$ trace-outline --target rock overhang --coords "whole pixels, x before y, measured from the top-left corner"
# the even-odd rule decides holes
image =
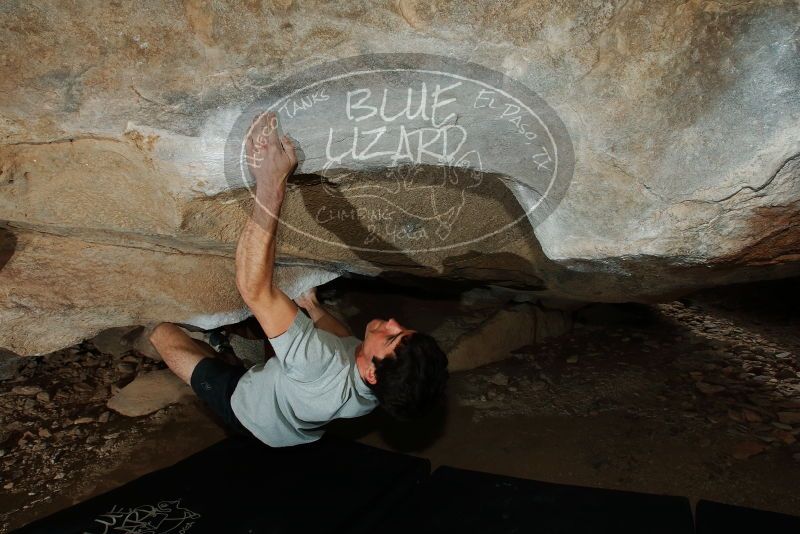
[[[406,3],[353,10],[344,16],[336,6],[317,7],[311,17],[297,4],[252,3],[245,18],[231,6],[143,4],[114,14],[102,8],[49,6],[49,17],[39,17],[22,4],[6,4],[0,36],[4,43],[2,124],[0,216],[16,243],[0,275],[4,285],[3,345],[28,353],[48,349],[108,326],[240,311],[230,269],[236,237],[249,207],[247,188],[232,185],[226,174],[225,144],[236,119],[282,80],[342,58],[388,52],[437,54],[495,71],[535,91],[557,114],[570,135],[575,155],[575,173],[557,208],[535,226],[515,225],[507,241],[487,240],[449,255],[385,254],[326,244],[284,231],[279,261],[325,271],[376,274],[395,271],[503,284],[576,300],[655,300],[703,286],[797,274],[798,129],[800,110],[797,93],[797,8],[788,4],[747,2],[729,6],[694,3],[605,3],[599,8],[554,1],[530,11],[494,6],[484,18],[485,4],[440,5],[430,12]],[[287,222],[322,227],[309,211],[323,203],[325,173],[310,165],[286,203]],[[526,205],[516,190],[496,188],[492,200],[469,193],[476,223],[497,224]],[[121,308],[115,286],[140,286],[143,275],[193,287],[168,306],[157,283],[130,290]],[[520,180],[519,172],[487,167],[479,178]],[[355,241],[359,233],[338,225],[331,240]],[[301,127],[315,136],[308,146],[324,143],[328,129]],[[508,139],[510,130],[474,136],[480,142]],[[334,170],[370,171],[352,157]],[[390,164],[371,166],[370,179],[384,176]],[[60,269],[45,256],[38,245],[61,257]],[[60,328],[60,334],[37,335],[42,326]],[[103,284],[84,274],[103,272]],[[335,156],[348,151],[341,141]],[[518,206],[506,202],[510,190]],[[197,298],[204,291],[216,299]]]

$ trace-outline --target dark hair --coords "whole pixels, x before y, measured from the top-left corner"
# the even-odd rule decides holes
[[[447,357],[432,336],[423,333],[415,332],[403,337],[395,348],[394,355],[390,355],[380,360],[373,359],[376,371],[376,383],[370,386],[385,411],[395,418],[402,420],[414,419],[425,415],[443,396],[446,384],[449,377]]]

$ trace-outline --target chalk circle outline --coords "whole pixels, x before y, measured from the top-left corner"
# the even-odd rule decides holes
[[[235,121],[225,146],[225,176],[232,189],[244,185],[258,204],[281,224],[306,237],[325,244],[356,251],[393,254],[402,253],[428,253],[461,248],[479,242],[508,230],[526,219],[533,229],[544,221],[560,203],[571,181],[574,170],[574,151],[567,128],[553,109],[530,88],[508,76],[474,63],[464,62],[447,57],[430,54],[387,53],[361,55],[325,63],[309,68],[264,88],[265,95],[260,96],[249,104]],[[513,101],[535,118],[546,133],[554,150],[553,159],[555,164],[546,190],[535,204],[514,220],[500,228],[475,238],[447,245],[425,248],[402,248],[387,250],[350,245],[316,236],[282,220],[259,202],[251,188],[245,154],[245,144],[255,115],[277,109],[287,100],[316,86],[354,76],[392,74],[405,72],[443,76],[477,85],[492,90]],[[535,223],[531,216],[542,204],[546,207]],[[236,180],[232,175],[230,161],[236,161]],[[523,94],[533,107],[513,94]],[[449,70],[434,70],[444,64]],[[458,74],[451,71],[474,73],[470,75]]]

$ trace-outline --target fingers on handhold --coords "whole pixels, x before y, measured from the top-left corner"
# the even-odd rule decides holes
[[[292,162],[296,164],[296,156],[294,144],[291,140],[286,134],[281,137],[281,143],[286,153],[289,157]]]
[[[266,114],[267,124],[266,131],[266,135],[268,142],[272,143],[276,146],[280,146],[280,142],[278,134],[278,120],[276,114],[271,111]]]
[[[255,116],[252,121],[249,131],[252,137],[256,137],[260,134],[263,127],[264,119],[264,114],[262,113]]]
[[[278,118],[276,113],[272,111],[268,111],[260,114],[254,117],[246,143],[249,148],[256,152],[261,149],[274,150],[282,148],[284,152],[288,155],[293,163],[297,162],[295,151],[295,146],[289,137],[285,135],[281,136],[278,135]]]
[[[257,115],[253,120],[247,132],[245,143],[246,148],[252,151],[256,151],[260,148],[259,144],[257,140],[259,135],[259,129],[258,122],[261,115]]]
[[[253,117],[252,121],[247,133],[248,140],[253,140],[254,145],[258,146],[258,145],[262,144],[260,138],[263,138],[264,127],[265,123],[265,113],[259,113]]]

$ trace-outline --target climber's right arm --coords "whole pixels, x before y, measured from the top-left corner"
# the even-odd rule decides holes
[[[236,283],[240,294],[259,322],[268,337],[278,336],[289,328],[298,312],[298,306],[273,283],[273,277],[278,220],[285,193],[286,180],[292,173],[297,164],[294,147],[288,137],[279,138],[277,132],[277,117],[271,112],[261,116],[255,121],[246,141],[246,151],[249,169],[256,182],[256,192],[253,213],[246,223],[239,240],[236,252]]]

